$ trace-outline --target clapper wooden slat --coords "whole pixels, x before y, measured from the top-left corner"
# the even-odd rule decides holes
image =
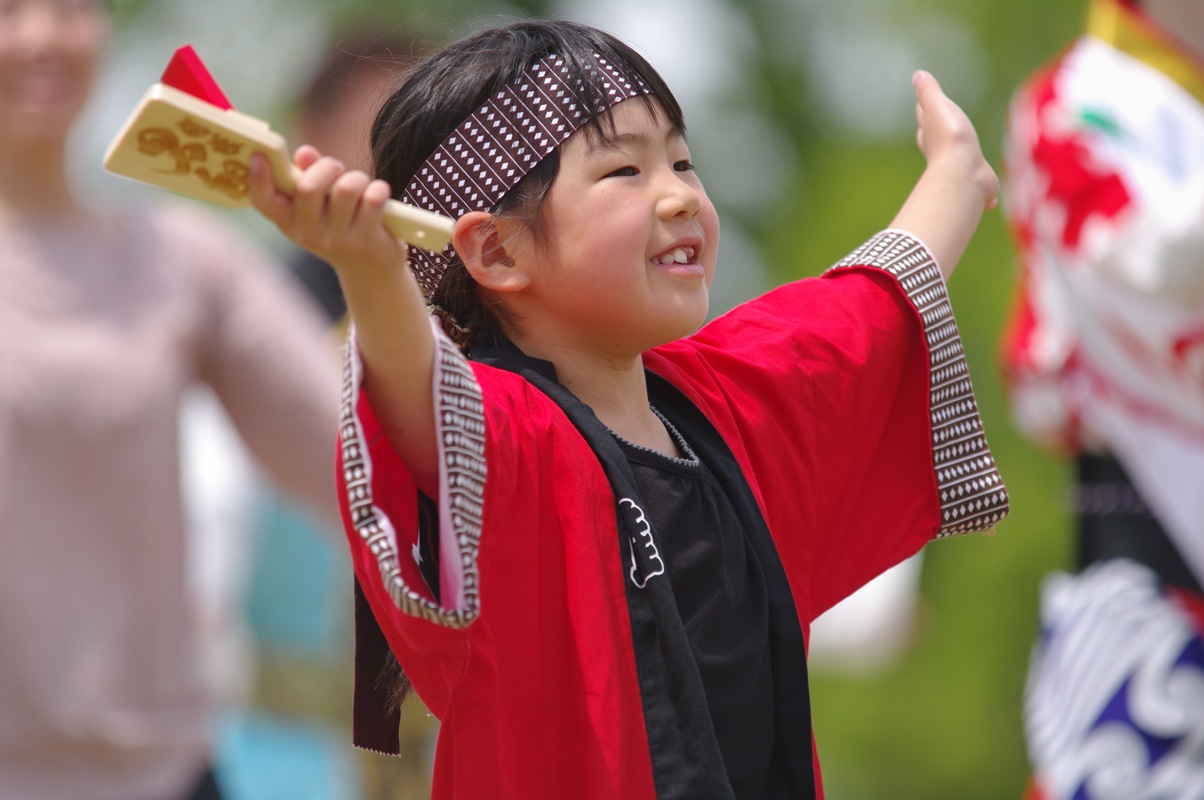
[[[252,152],[262,153],[270,164],[275,184],[284,192],[292,194],[299,169],[292,163],[284,137],[273,131],[267,122],[235,110],[190,46],[179,48],[160,81],[150,86],[110,144],[104,158],[104,167],[110,172],[217,205],[237,208],[249,206],[249,163]],[[409,243],[430,251],[441,252],[450,240],[453,223],[449,218],[390,199],[385,208],[384,225],[392,234]]]

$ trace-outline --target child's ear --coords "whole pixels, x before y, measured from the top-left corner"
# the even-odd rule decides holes
[[[523,245],[518,242],[525,234],[514,230],[515,223],[501,219],[487,212],[475,211],[464,214],[455,222],[452,240],[456,250],[473,279],[482,287],[498,292],[510,292],[522,289],[527,283],[526,271],[518,266],[512,250]]]

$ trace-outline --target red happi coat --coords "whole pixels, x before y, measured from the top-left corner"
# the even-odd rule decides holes
[[[656,793],[627,610],[624,547],[616,532],[615,495],[586,440],[554,402],[519,375],[467,361],[442,338],[435,383],[443,460],[438,520],[440,577],[437,595],[428,588],[417,561],[420,515],[417,486],[381,435],[367,400],[358,392],[359,364],[351,347],[341,440],[342,501],[356,576],[380,629],[420,696],[441,723],[432,791],[437,798],[653,798]],[[779,553],[803,630],[816,616],[936,536],[992,528],[1007,512],[1006,493],[985,440],[943,281],[926,247],[906,234],[890,230],[873,239],[823,277],[789,284],[729,312],[690,337],[647,352],[644,365],[682,391],[718,430],[750,486]]]

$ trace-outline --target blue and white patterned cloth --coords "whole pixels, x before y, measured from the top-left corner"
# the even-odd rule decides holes
[[[1204,800],[1204,628],[1148,569],[1134,562],[1120,559],[1096,563],[1077,575],[1051,575],[1043,588],[1041,619],[1042,635],[1033,657],[1026,692],[1026,726],[1035,779],[1043,800]]]

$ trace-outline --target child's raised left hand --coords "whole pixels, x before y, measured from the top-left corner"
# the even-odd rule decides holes
[[[893,221],[891,227],[907,231],[925,243],[946,278],[950,277],[965,250],[985,211],[996,205],[999,189],[999,179],[983,155],[977,134],[970,120],[960,107],[945,95],[936,79],[928,72],[918,71],[911,76],[917,99],[917,143],[927,162],[927,166]]]
[[[929,169],[947,172],[954,180],[964,180],[981,194],[983,210],[992,208],[997,202],[999,187],[998,177],[983,155],[977,134],[972,123],[960,107],[945,95],[936,78],[926,71],[918,70],[913,75],[912,80],[916,95],[917,145],[926,159]]]

